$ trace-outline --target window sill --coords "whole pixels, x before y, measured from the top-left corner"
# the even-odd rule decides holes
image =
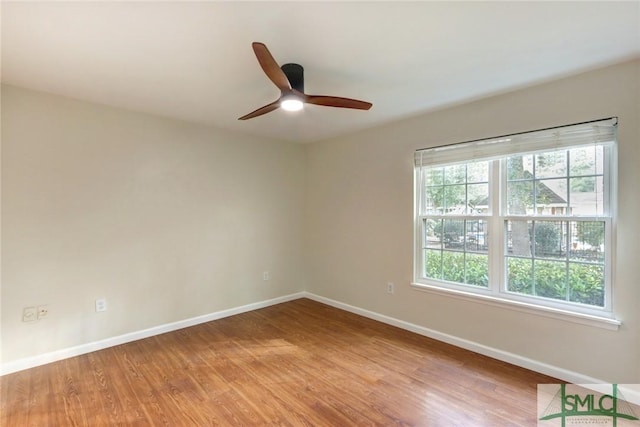
[[[594,315],[573,312],[566,310],[517,301],[500,298],[493,296],[479,294],[418,283],[411,283],[413,289],[437,294],[484,304],[556,319],[611,330],[617,331],[622,322],[614,318],[602,317]]]

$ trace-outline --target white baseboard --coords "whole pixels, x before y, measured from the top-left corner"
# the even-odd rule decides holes
[[[585,375],[547,364],[515,354],[487,346],[394,318],[324,297],[308,292],[299,292],[293,294],[216,312],[117,336],[73,347],[55,351],[31,357],[8,362],[0,365],[0,376],[95,351],[203,323],[301,298],[306,298],[394,326],[465,349],[569,382],[577,384],[600,384],[608,382],[589,377]],[[627,390],[628,394],[633,394],[633,390]]]
[[[421,326],[347,304],[307,292],[303,292],[304,297],[347,311],[403,329],[487,356],[571,383],[578,384],[601,384],[606,382],[575,372],[547,364],[505,351],[497,349]]]
[[[103,349],[176,330],[250,311],[305,297],[304,291],[292,294],[246,305],[191,318],[117,336],[93,342],[38,355],[31,357],[3,363],[0,367],[0,376],[42,365]]]

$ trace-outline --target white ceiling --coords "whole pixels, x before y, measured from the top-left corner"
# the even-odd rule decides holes
[[[2,2],[2,82],[109,105],[197,122],[265,137],[304,142],[328,138],[455,104],[640,56],[640,2],[582,2],[270,2]],[[245,122],[236,118],[278,98],[279,90],[265,77],[250,47],[253,41],[265,42],[278,63],[295,62],[304,65],[306,93],[348,97],[373,102],[373,109],[364,111],[308,106],[302,112],[293,114],[279,110]]]

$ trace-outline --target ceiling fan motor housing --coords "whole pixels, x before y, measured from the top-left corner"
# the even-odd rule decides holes
[[[292,88],[300,92],[304,93],[304,70],[302,66],[298,64],[293,63],[289,63],[281,66],[282,71],[284,72]]]

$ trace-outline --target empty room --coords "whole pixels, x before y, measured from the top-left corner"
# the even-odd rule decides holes
[[[640,56],[640,2],[310,2],[306,1],[44,2],[1,2],[1,161],[0,426],[389,426],[640,426]]]

